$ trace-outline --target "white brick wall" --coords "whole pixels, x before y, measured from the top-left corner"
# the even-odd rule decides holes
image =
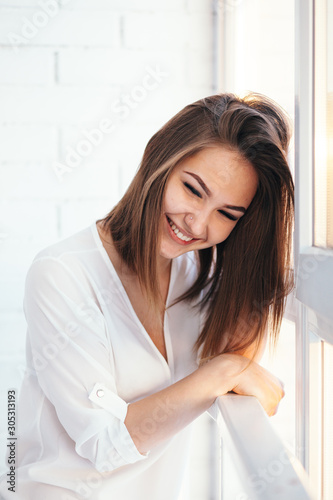
[[[65,10],[58,7],[51,13],[45,12],[40,6],[34,10],[3,8],[0,19],[0,43],[18,49],[25,46],[47,46],[51,47],[58,46],[94,46],[117,47],[121,45],[120,34],[120,19],[119,14],[111,11],[97,11]],[[51,4],[58,5],[54,0],[49,0]]]
[[[1,156],[3,161],[18,161],[23,162],[31,160],[47,160],[51,161],[57,153],[57,129],[53,126],[45,126],[29,124],[22,125],[16,124],[11,125],[4,125],[0,126],[0,135],[2,139]]]
[[[54,56],[52,51],[42,48],[27,48],[16,53],[14,58],[13,50],[12,47],[2,47],[0,51],[0,66],[2,69],[0,73],[0,84],[33,85],[48,85],[53,81],[54,75]],[[35,64],[37,60],[39,64]]]
[[[44,247],[85,227],[108,212],[125,190],[138,167],[146,142],[160,126],[185,105],[212,92],[212,34],[211,1],[178,0],[0,0],[0,262],[0,343],[0,432],[1,462],[3,454],[2,440],[5,436],[6,392],[9,387],[19,388],[24,366],[25,320],[22,307],[25,276],[33,257]],[[80,155],[76,166],[59,177],[56,165],[67,165],[65,160],[90,146],[89,154]],[[107,119],[110,130],[97,137],[96,132]]]

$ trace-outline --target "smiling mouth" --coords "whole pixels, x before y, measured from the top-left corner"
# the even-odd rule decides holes
[[[181,231],[175,224],[167,215],[166,217],[168,222],[171,229],[177,238],[183,242],[188,243],[192,241],[198,241],[196,240],[198,239],[189,237],[183,234]]]

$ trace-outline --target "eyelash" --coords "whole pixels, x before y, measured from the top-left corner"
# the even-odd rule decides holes
[[[192,193],[200,198],[202,198],[201,194],[192,186],[186,182],[184,182],[185,187],[187,187]],[[236,220],[237,222],[238,218],[233,216],[227,212],[223,211],[224,210],[219,210],[219,214],[220,213],[225,216],[230,220],[235,222]]]
[[[186,182],[184,182],[184,185],[194,194],[200,198],[202,198],[201,194],[193,187],[189,184]]]
[[[232,221],[234,221],[234,222],[238,220],[238,218],[233,216],[227,212],[220,210],[218,211]]]

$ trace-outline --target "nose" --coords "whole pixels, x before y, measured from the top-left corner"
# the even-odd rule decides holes
[[[185,222],[189,231],[193,236],[194,238],[203,239],[207,239],[207,235],[208,219],[207,215],[202,211],[196,213],[192,212],[187,214],[185,218]]]

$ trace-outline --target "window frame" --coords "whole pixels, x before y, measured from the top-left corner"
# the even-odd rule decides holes
[[[305,306],[312,310],[308,311],[311,321],[316,328],[320,327],[320,336],[329,342],[333,344],[333,309],[330,305],[329,298],[333,296],[333,283],[329,279],[333,274],[333,250],[328,248],[321,248],[314,246],[314,157],[314,18],[315,0],[296,0],[296,35],[295,46],[296,56],[295,79],[295,184],[295,258],[296,280],[296,298]]]
[[[314,205],[314,173],[315,157],[314,153],[315,133],[315,61],[314,57],[315,39],[315,16],[316,0],[295,0],[295,54],[296,58],[295,73],[295,231],[294,247],[295,251],[296,288],[295,293],[297,306],[296,341],[296,454],[306,470],[310,475],[310,446],[313,442],[310,425],[310,347],[314,334],[324,341],[333,344],[333,311],[329,298],[333,296],[333,285],[328,278],[333,275],[333,249],[315,247],[314,242],[314,224],[315,220]],[[324,473],[320,464],[320,474]]]

